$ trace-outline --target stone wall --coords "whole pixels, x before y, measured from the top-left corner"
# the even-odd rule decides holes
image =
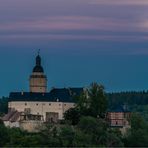
[[[33,121],[29,120],[31,121],[21,121],[20,124],[20,129],[25,130],[29,132],[36,132],[40,131],[43,127],[44,123],[43,125],[43,122],[39,121]]]
[[[12,101],[14,102],[9,102],[8,106],[10,107],[8,108],[14,109],[20,112],[24,112],[27,108],[30,112],[30,114],[41,115],[43,116],[43,120],[46,121],[46,113],[49,112],[53,112],[58,113],[58,116],[60,120],[63,119],[63,113],[69,109],[70,108],[74,107],[74,103],[57,102],[44,102],[32,101],[34,102],[28,101],[29,102],[21,101]]]

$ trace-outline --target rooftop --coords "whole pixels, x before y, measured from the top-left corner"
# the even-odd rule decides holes
[[[53,88],[50,92],[46,93],[41,93],[25,92],[11,92],[9,96],[9,102],[14,101],[36,101],[53,102],[75,102],[74,99],[74,97],[79,95],[83,92],[83,88],[59,88],[61,89],[57,88]]]
[[[122,105],[118,106],[112,109],[109,109],[108,112],[130,112],[129,107],[126,105]]]

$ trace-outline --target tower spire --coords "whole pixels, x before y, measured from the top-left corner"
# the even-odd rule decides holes
[[[38,49],[38,55],[40,55],[40,49]]]
[[[35,61],[36,64],[34,68],[33,67],[33,72],[44,72],[44,71],[41,65],[41,59],[40,54],[40,50],[39,48],[38,53],[36,57],[36,63]]]
[[[41,66],[41,60],[40,53],[40,49],[38,49],[38,54],[36,58],[36,64],[37,66]]]

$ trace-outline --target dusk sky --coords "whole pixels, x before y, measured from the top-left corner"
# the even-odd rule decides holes
[[[41,49],[42,64],[45,72],[48,78],[48,91],[52,87],[86,87],[92,82],[97,82],[103,84],[107,92],[125,91],[134,90],[138,91],[143,90],[148,90],[148,0],[0,0],[0,82],[0,96],[8,96],[11,91],[29,91],[29,76],[35,63],[35,56],[37,55],[38,49]]]

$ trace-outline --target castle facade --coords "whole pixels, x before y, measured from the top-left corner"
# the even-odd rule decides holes
[[[36,126],[41,125],[45,122],[56,123],[61,120],[63,119],[63,115],[65,111],[66,111],[70,108],[74,107],[75,103],[74,102],[74,97],[81,94],[83,90],[83,88],[55,88],[51,89],[48,93],[47,88],[47,78],[45,74],[44,75],[44,70],[41,64],[41,58],[39,54],[36,57],[36,63],[30,76],[29,83],[30,91],[28,92],[11,92],[9,96],[9,100],[8,104],[9,112],[4,116],[3,120],[6,126],[15,127],[20,127],[29,131],[33,131]]]

